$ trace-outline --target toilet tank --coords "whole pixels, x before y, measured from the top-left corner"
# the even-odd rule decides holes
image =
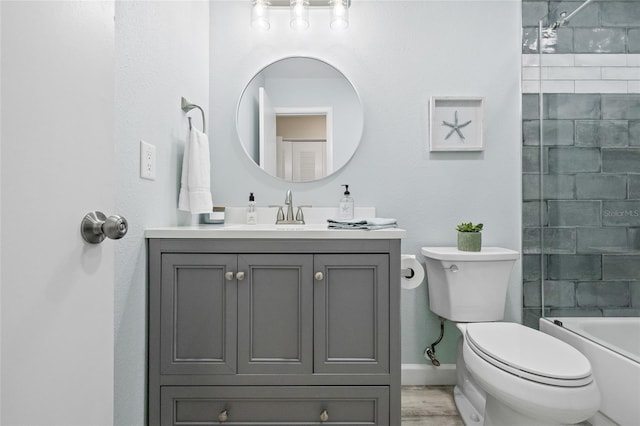
[[[430,310],[439,316],[456,322],[473,322],[494,321],[503,320],[509,278],[513,265],[520,255],[517,251],[496,247],[483,247],[480,252],[472,252],[460,251],[453,247],[423,247],[420,252],[425,256],[428,283],[429,305]]]

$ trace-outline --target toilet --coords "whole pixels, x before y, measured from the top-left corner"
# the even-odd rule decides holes
[[[508,282],[512,267],[520,255],[517,251],[496,247],[483,247],[480,252],[465,252],[453,247],[422,247],[421,252],[426,258],[430,310],[441,317],[456,322],[462,334],[458,343],[454,397],[458,409],[466,425],[505,426],[545,426],[577,424],[591,417],[599,409],[600,395],[587,358],[573,347],[551,336],[517,323],[503,322]]]

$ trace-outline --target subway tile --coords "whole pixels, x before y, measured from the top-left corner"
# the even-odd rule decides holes
[[[600,112],[601,96],[594,94],[550,94],[544,97],[544,101],[547,113],[547,117],[553,119],[600,119]]]
[[[550,226],[599,226],[602,224],[601,213],[601,201],[571,200],[548,200],[548,222]]]
[[[636,174],[630,174],[628,177],[628,198],[631,200],[640,200],[640,175]]]
[[[523,173],[540,173],[540,151],[538,147],[532,146],[524,146],[522,149],[522,169]],[[543,164],[545,166],[545,170],[542,172],[546,172],[547,161],[544,161]],[[542,154],[545,155],[546,151],[545,149]]]
[[[601,81],[603,80],[593,81],[579,80],[575,82],[575,93],[627,93],[628,89],[627,81]]]
[[[584,27],[586,26],[591,27],[599,25],[599,6],[596,4],[591,4],[584,8],[571,19],[570,24],[574,27]],[[550,20],[554,20],[556,21],[562,19],[561,13],[564,12],[570,14],[584,3],[581,1],[562,1],[558,2],[554,1],[550,6]]]
[[[549,279],[554,280],[598,280],[602,278],[601,256],[595,255],[549,255],[548,270]]]
[[[542,76],[543,80],[596,80],[601,78],[601,67],[549,67],[543,66],[542,71]]]
[[[538,27],[522,27],[522,38],[521,42],[522,46],[522,54],[536,54],[538,49],[537,42],[538,36],[537,38],[538,31]]]
[[[573,36],[575,53],[626,53],[626,29],[622,28],[575,28]]]
[[[522,72],[522,77],[523,81],[538,81],[540,78],[540,68],[538,67],[523,67]]]
[[[602,212],[602,220],[603,226],[633,226],[635,227],[640,226],[640,201],[634,200],[632,201],[603,201]]]
[[[635,281],[630,283],[630,284],[631,306],[635,308],[640,308],[640,281]]]
[[[523,312],[523,317],[522,321],[523,325],[536,330],[539,330],[539,321],[542,315],[540,307],[536,308],[524,308],[522,312]]]
[[[576,283],[573,281],[568,281],[564,280],[554,281],[547,280],[544,284],[544,306],[549,308],[570,307],[576,307]]]
[[[613,148],[610,149],[606,148],[602,150],[602,171],[606,173],[640,173],[640,148],[626,148],[628,149],[620,148],[621,149]]]
[[[526,1],[522,3],[522,25],[525,27],[530,26],[528,27],[538,26],[538,21],[548,13],[548,4],[544,1]]]
[[[632,146],[640,146],[640,120],[636,120],[634,121],[630,121],[629,124],[629,145]]]
[[[628,39],[628,53],[633,54],[640,53],[640,28],[630,28],[627,33]]]
[[[523,227],[539,227],[541,224],[541,201],[524,201],[523,204]],[[542,202],[542,212],[544,221],[543,223],[545,226],[547,222],[546,207],[546,203]]]
[[[528,146],[535,146],[539,145],[540,140],[539,129],[539,120],[523,120],[522,126],[523,138],[523,145]]]
[[[635,251],[640,250],[640,227],[629,227],[627,228],[626,228],[628,239],[628,244],[629,250],[631,250]]]
[[[543,55],[542,60],[543,67],[570,67],[574,66],[575,62],[575,55],[571,53],[566,54],[551,54]]]
[[[602,309],[595,307],[578,307],[576,308],[551,308],[548,316],[551,317],[603,317]]]
[[[595,282],[578,282],[576,289],[576,301],[578,306],[583,307],[620,307],[629,306],[630,302],[629,286],[627,282],[608,281],[599,281]]]
[[[575,176],[576,182],[576,195],[578,199],[590,200],[599,199],[625,199],[627,195],[627,179],[626,175],[580,174],[579,174]]]
[[[523,254],[522,258],[523,270],[523,281],[535,281],[541,279],[541,254]]]
[[[571,120],[553,120],[549,119],[543,121],[544,136],[544,146],[569,146],[574,145],[574,122]],[[536,143],[539,143],[539,122],[535,121],[536,126],[535,126],[538,131]]]
[[[522,54],[522,66],[525,67],[539,67],[540,61],[539,55],[537,54]]]
[[[539,119],[539,105],[538,101],[539,95],[537,94],[523,94],[522,99],[522,111],[523,119],[527,120],[534,119]]]
[[[602,67],[601,70],[603,79],[626,80],[640,80],[640,67]]]
[[[530,281],[524,282],[523,289],[523,306],[526,308],[537,307],[541,307],[541,292],[540,281],[539,280],[535,281]]]
[[[543,93],[575,93],[575,82],[572,80],[547,80],[542,82],[542,89]]]
[[[583,227],[577,227],[577,250],[579,254],[590,254],[601,253],[603,249],[624,247],[628,245],[628,233],[626,228],[618,227],[602,227],[598,228],[594,227],[587,228]]]
[[[524,228],[522,236],[522,248],[523,254],[541,254],[541,249],[540,228]]]
[[[625,307],[609,308],[605,307],[601,310],[603,310],[603,316],[608,317],[640,317],[640,310],[632,307]]]
[[[576,199],[575,182],[576,177],[573,175],[558,174],[560,175],[546,174],[543,177],[543,181],[544,199]]]
[[[640,255],[609,255],[605,254],[602,259],[603,265],[603,280],[640,280]]]
[[[539,93],[539,91],[540,85],[538,81],[522,81],[522,90],[523,94],[535,94]]]
[[[629,2],[625,1],[615,1],[600,3],[601,21],[602,26],[613,27],[636,27],[640,21],[640,2],[636,1]]]
[[[576,254],[576,232],[575,228],[561,228],[545,227],[543,230],[543,239],[544,253],[549,254]]]
[[[618,95],[606,94],[602,96],[602,118],[607,119],[640,119],[640,95],[634,94],[620,94]]]
[[[576,146],[587,147],[625,147],[629,145],[628,121],[624,120],[576,120],[575,124],[576,140]]]
[[[626,55],[627,61],[626,65],[629,66],[633,66],[637,67],[640,66],[640,54],[628,54]]]
[[[575,54],[575,66],[628,66],[628,55],[624,54],[609,54],[605,55],[601,54]]]
[[[548,157],[548,168],[550,173],[582,173],[599,172],[601,169],[600,150],[596,148],[566,147],[559,147],[557,148],[549,148]]]
[[[627,84],[627,93],[632,94],[640,94],[640,81],[628,81]]]

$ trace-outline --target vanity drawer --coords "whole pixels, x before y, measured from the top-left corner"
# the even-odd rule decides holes
[[[306,425],[311,424],[359,426],[366,425],[389,426],[389,388],[384,386],[282,386],[250,387],[232,386],[226,387],[204,386],[163,386],[161,392],[161,426],[214,425],[222,424],[238,426],[259,425]],[[226,420],[218,416],[226,410]],[[327,415],[321,419],[324,411]]]

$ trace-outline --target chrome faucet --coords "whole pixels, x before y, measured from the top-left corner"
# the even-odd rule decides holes
[[[286,216],[283,210],[283,206],[275,205],[271,205],[268,207],[277,207],[278,209],[276,220],[276,224],[284,224],[301,225],[305,224],[303,211],[302,210],[303,207],[311,207],[311,205],[304,205],[298,206],[297,212],[294,219],[293,209],[294,209],[292,198],[292,193],[289,189],[286,194],[284,203],[287,207]]]

